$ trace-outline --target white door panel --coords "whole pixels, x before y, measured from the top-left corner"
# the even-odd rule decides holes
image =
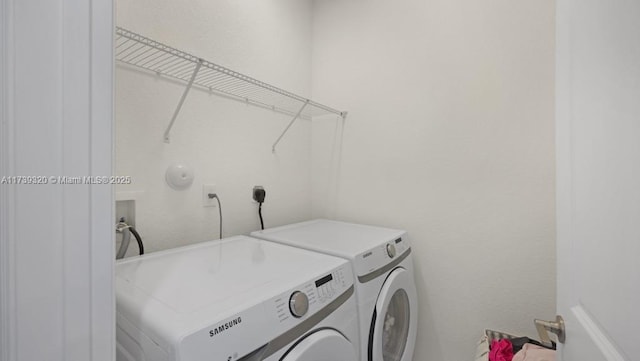
[[[40,360],[55,361],[113,361],[115,346],[115,317],[113,285],[114,222],[112,186],[77,184],[71,185],[53,184],[57,176],[107,176],[112,174],[113,78],[113,0],[1,0],[0,5],[0,176],[32,176],[36,184],[0,184],[0,358],[4,361]]]
[[[636,325],[640,324],[640,314],[637,307],[640,302],[640,173],[640,1],[559,0],[557,4],[557,120],[557,180],[558,254],[558,312],[566,319],[567,341],[560,349],[560,357],[565,361],[632,360],[631,356],[640,354]]]

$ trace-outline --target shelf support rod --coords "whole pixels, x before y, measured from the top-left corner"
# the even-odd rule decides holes
[[[199,71],[203,61],[202,59],[199,59],[188,83],[184,91],[174,112],[170,122],[167,128],[164,133],[164,143],[170,143],[170,132],[185,100],[187,95],[188,94]]]
[[[276,146],[280,141],[292,125],[300,116],[305,107],[308,105],[309,101],[308,98],[284,130],[272,146],[272,153],[275,153],[275,148]]]

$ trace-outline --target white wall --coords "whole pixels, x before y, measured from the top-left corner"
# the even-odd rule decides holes
[[[298,122],[288,133],[274,156],[269,149],[289,118],[192,90],[172,131],[171,144],[162,143],[162,135],[184,86],[121,67],[116,68],[117,174],[134,176],[134,184],[118,191],[143,190],[136,202],[136,224],[150,251],[218,237],[217,209],[201,207],[202,183],[215,183],[223,203],[226,235],[246,233],[259,227],[255,205],[250,198],[252,185],[261,184],[268,190],[264,210],[267,227],[321,216],[408,229],[413,238],[421,310],[416,360],[461,360],[471,358],[476,342],[485,327],[534,336],[533,317],[553,319],[555,308],[553,86],[554,2],[471,1],[365,0],[300,1],[153,1],[120,2],[116,5],[118,25],[264,80],[350,112],[346,122]],[[196,181],[188,191],[172,191],[164,182],[164,171],[171,162],[185,160],[196,168]]]
[[[188,243],[218,238],[218,208],[202,208],[202,184],[213,183],[222,202],[225,236],[246,233],[260,228],[256,205],[251,198],[253,185],[263,185],[267,193],[263,211],[266,227],[309,219],[311,213],[310,196],[310,122],[305,120],[296,122],[279,145],[276,154],[271,154],[271,145],[289,121],[290,117],[215,96],[194,88],[189,94],[172,130],[170,144],[164,144],[162,136],[185,86],[120,66],[116,67],[116,174],[133,176],[134,184],[117,188],[117,192],[143,191],[136,201],[136,225],[149,252]],[[117,4],[117,25],[304,96],[310,96],[311,78],[310,60],[311,6],[309,1],[290,0],[266,1],[244,1],[202,0],[185,2],[145,0],[132,2],[119,0]],[[185,161],[195,168],[195,181],[189,190],[173,191],[164,181],[165,170],[173,161]],[[128,254],[136,254],[137,248],[133,242]]]
[[[550,0],[525,2],[502,0],[482,1],[365,0],[335,1],[314,1],[312,55],[313,95],[350,112],[343,129],[330,123],[313,123],[313,215],[407,229],[412,237],[420,302],[419,332],[415,360],[472,360],[476,342],[485,327],[534,336],[533,317],[552,319],[555,313],[554,136],[554,2]]]

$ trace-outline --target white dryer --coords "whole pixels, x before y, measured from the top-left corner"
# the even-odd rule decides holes
[[[315,220],[261,231],[253,232],[251,236],[340,257],[350,260],[356,277],[356,296],[358,303],[360,350],[360,360],[365,361],[412,361],[415,344],[418,308],[417,295],[414,279],[410,243],[406,231],[325,220]]]
[[[352,269],[344,259],[333,257],[243,236],[238,236],[122,260],[116,263],[117,343],[117,361],[315,361],[320,360],[357,361],[357,322]]]

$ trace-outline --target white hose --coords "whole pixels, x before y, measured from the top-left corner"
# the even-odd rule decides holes
[[[116,255],[116,259],[120,259],[124,257],[126,253],[129,246],[131,235],[131,233],[128,227],[121,229],[122,236],[122,240],[120,246]]]

